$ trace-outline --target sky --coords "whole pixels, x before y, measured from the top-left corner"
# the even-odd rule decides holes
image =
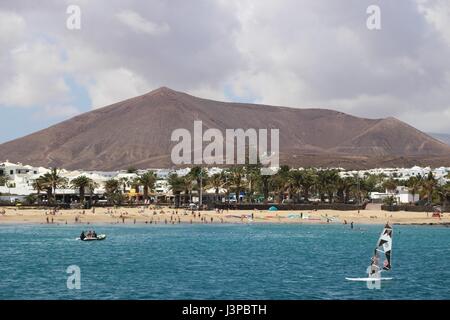
[[[42,0],[38,1],[2,0],[0,6],[0,143],[34,132],[79,114],[148,92],[163,86],[202,97],[219,100],[280,105],[298,108],[324,108],[337,110],[361,117],[376,118],[395,117],[426,132],[450,133],[450,1],[444,0],[271,0],[198,0],[194,1],[176,0],[167,1],[157,0]],[[380,8],[379,29],[372,30],[367,27],[367,19],[373,15],[366,10],[371,4]],[[67,28],[67,20],[74,17],[66,9],[75,4],[80,10],[80,28]]]

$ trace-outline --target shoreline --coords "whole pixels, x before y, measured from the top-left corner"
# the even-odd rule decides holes
[[[433,225],[450,226],[450,213],[444,213],[441,218],[432,217],[431,213],[421,212],[408,212],[402,211],[392,212],[377,210],[346,211],[330,210],[305,211],[295,210],[291,211],[245,210],[225,210],[221,213],[214,211],[190,211],[182,209],[171,209],[165,208],[159,209],[142,207],[138,208],[96,208],[95,213],[90,210],[71,209],[59,210],[54,213],[47,209],[21,209],[14,207],[4,207],[6,214],[0,214],[0,226],[5,224],[52,225],[71,225],[100,224],[115,225],[168,224],[246,224],[250,223],[263,224],[341,224],[350,226],[351,222],[355,224],[382,225],[388,222],[394,225]]]

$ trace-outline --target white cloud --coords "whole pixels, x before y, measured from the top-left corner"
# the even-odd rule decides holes
[[[19,41],[24,35],[26,27],[26,23],[24,19],[19,15],[15,13],[6,11],[0,11],[0,48],[6,48]]]
[[[110,104],[117,102],[143,94],[147,92],[150,86],[145,79],[144,79],[137,74],[125,68],[119,68],[117,69],[107,70],[100,72],[94,76],[93,83],[88,90],[90,94],[92,102],[92,106],[95,108],[103,107]]]
[[[37,104],[44,110],[56,105],[65,106],[72,104],[73,92],[64,80],[67,75],[85,88],[95,108],[139,95],[163,85],[204,97],[225,100],[235,97],[263,103],[296,107],[321,107],[340,110],[359,116],[376,118],[394,116],[421,129],[449,132],[450,114],[450,29],[449,21],[450,5],[447,0],[377,0],[381,8],[382,28],[379,32],[366,29],[366,7],[374,2],[370,0],[327,1],[287,0],[274,1],[198,0],[193,4],[183,0],[166,1],[152,0],[143,2],[118,0],[102,1],[73,1],[81,6],[83,23],[81,31],[68,31],[63,20],[67,3],[43,0],[39,7],[31,7],[24,1],[2,0],[0,9],[0,105],[23,107]]]
[[[433,25],[443,38],[450,44],[450,3],[446,0],[418,0],[418,6],[419,10],[424,16],[431,25]]]
[[[45,117],[64,118],[68,118],[76,115],[80,112],[79,111],[76,107],[68,105],[63,105],[61,106],[48,106],[44,107]]]
[[[37,42],[29,45],[25,44],[11,51],[8,59],[10,64],[4,67],[11,76],[3,80],[0,89],[0,104],[9,106],[28,107],[37,106],[41,105],[45,106],[56,101],[63,101],[68,98],[70,91],[64,80],[65,65],[64,65],[59,48],[57,46],[43,42]]]
[[[161,24],[157,24],[151,21],[145,19],[137,13],[131,10],[124,10],[116,15],[121,22],[129,27],[134,31],[140,33],[144,33],[152,35],[160,35],[166,33],[170,30],[169,25],[166,23]]]

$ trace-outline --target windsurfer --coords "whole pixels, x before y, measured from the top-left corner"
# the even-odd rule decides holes
[[[375,249],[374,255],[371,259],[370,274],[369,276],[373,276],[373,275],[378,273],[379,269],[378,265],[379,261],[378,254],[376,250]]]
[[[379,240],[378,246],[382,246],[386,257],[386,259],[385,263],[383,267],[384,270],[390,270],[391,268],[391,259],[392,239],[392,229],[388,223],[385,226],[385,228],[384,232],[382,235]]]

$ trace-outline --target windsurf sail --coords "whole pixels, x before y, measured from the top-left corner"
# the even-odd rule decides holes
[[[390,271],[392,267],[392,246],[393,228],[388,224],[386,224],[377,242],[373,255],[371,259],[371,263],[368,269],[369,277],[379,277],[382,271]]]

